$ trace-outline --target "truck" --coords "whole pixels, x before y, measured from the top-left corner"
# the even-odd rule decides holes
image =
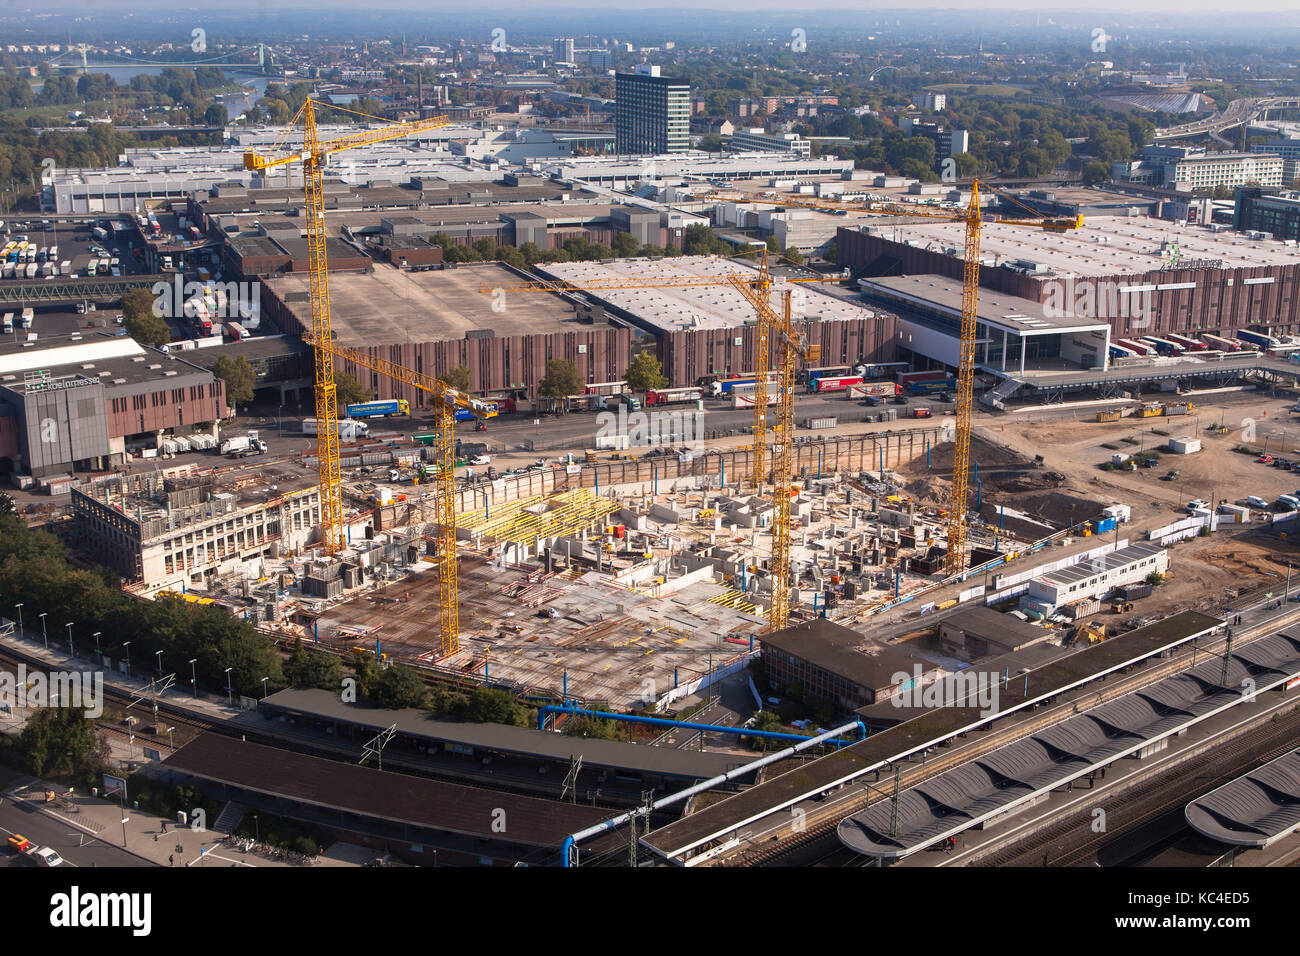
[[[849,385],[848,390],[848,396],[849,400],[876,399],[896,396],[902,393],[902,387],[896,383],[889,381],[875,381]]]
[[[55,263],[47,261],[40,265],[40,275],[47,278],[51,277],[55,274],[57,267]]]
[[[1239,328],[1236,332],[1237,338],[1246,344],[1254,347],[1259,350],[1263,351],[1281,344],[1277,339],[1267,334]]]
[[[913,418],[927,418],[932,417],[932,413],[930,409],[925,407],[918,407],[913,410]]]
[[[863,380],[861,375],[848,375],[836,377],[822,376],[809,380],[809,392],[824,393],[847,391],[851,386],[862,384]]]
[[[718,397],[730,393],[736,386],[753,385],[756,381],[755,376],[717,379],[708,384],[710,397]]]
[[[1202,333],[1201,338],[1207,345],[1211,349],[1222,351],[1226,353],[1242,351],[1242,342],[1207,333]]]
[[[758,402],[754,394],[733,390],[732,395],[732,409],[751,408]],[[766,405],[771,406],[778,403],[780,397],[779,390],[767,390],[766,397]]]
[[[12,279],[15,275],[15,263],[11,262],[5,262],[3,276],[6,279]]]
[[[410,409],[409,402],[405,400],[380,400],[346,406],[346,413],[348,418],[365,418],[402,415],[410,415]]]
[[[652,389],[647,392],[646,402],[647,406],[674,404],[692,403],[698,401],[702,395],[702,389],[698,387],[681,387],[683,388],[660,389]]]
[[[107,230],[100,226],[95,226],[92,230],[92,234],[94,238],[102,242],[107,241],[109,237]]]
[[[90,259],[86,268],[86,277],[96,277],[98,272],[98,261],[95,259]]]
[[[1188,351],[1200,352],[1208,350],[1208,346],[1203,342],[1184,335],[1173,333],[1166,333],[1164,337],[1176,344],[1180,345]]]
[[[245,331],[242,326],[234,322],[227,322],[224,326],[225,334],[233,341],[241,341],[245,336]]]
[[[900,373],[897,379],[899,384],[905,387],[913,382],[934,380],[948,378],[949,374],[945,370],[939,369],[934,370],[920,371],[912,371]]]
[[[28,308],[24,308],[21,314],[21,329],[31,329],[34,321],[34,310],[29,307]]]
[[[945,392],[950,392],[956,390],[956,380],[952,378],[940,379],[912,382],[907,385],[908,394],[917,395],[937,394]]]
[[[28,262],[25,267],[25,279],[32,279],[36,277],[39,267],[35,262]]]
[[[4,334],[12,334],[14,331],[14,312],[6,312],[3,316],[2,322],[0,329]]]
[[[233,437],[223,442],[219,447],[220,454],[233,458],[240,458],[267,452],[267,444],[259,438],[257,431],[251,431],[246,435]]]
[[[338,435],[341,440],[347,441],[369,437],[369,427],[367,422],[346,418],[338,420]],[[303,421],[303,435],[318,435],[317,418],[308,418]]]

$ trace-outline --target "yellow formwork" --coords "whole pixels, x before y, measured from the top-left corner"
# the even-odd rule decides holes
[[[605,518],[619,510],[619,505],[610,499],[599,496],[589,489],[578,489],[568,492],[528,497],[497,506],[487,515],[479,511],[463,513],[457,516],[457,529],[501,542],[532,543],[539,538],[571,535],[595,526],[603,526]]]

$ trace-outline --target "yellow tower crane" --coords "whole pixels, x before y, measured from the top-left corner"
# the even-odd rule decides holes
[[[788,624],[790,575],[789,540],[793,452],[793,390],[797,360],[817,362],[821,347],[807,344],[805,337],[794,328],[789,290],[783,291],[783,315],[778,315],[771,303],[772,292],[787,283],[814,283],[841,280],[819,277],[774,280],[769,268],[765,249],[760,249],[757,273],[731,272],[721,276],[642,276],[577,283],[561,280],[536,280],[503,289],[479,289],[483,293],[538,291],[560,292],[730,286],[740,293],[756,310],[753,474],[760,487],[766,470],[766,437],[768,428],[767,377],[772,364],[771,347],[774,341],[780,342],[777,386],[779,390],[772,442],[774,495],[773,544],[770,568],[773,584],[773,600],[768,619],[768,632],[782,629]]]
[[[436,419],[435,459],[434,464],[436,488],[435,494],[438,535],[437,561],[440,587],[439,645],[441,658],[458,652],[458,574],[454,466],[454,418],[456,409],[467,409],[477,417],[490,417],[494,410],[489,404],[475,399],[435,378],[359,349],[307,340],[318,351],[327,351],[331,358],[351,363],[429,393],[433,397]]]
[[[317,130],[314,100],[308,98],[287,126],[292,129],[302,117],[305,138],[302,150],[275,158],[252,151],[243,153],[244,168],[259,172],[299,162],[303,166],[306,203],[308,266],[312,320],[311,340],[315,345],[315,406],[318,435],[318,464],[322,544],[328,554],[346,546],[339,458],[336,390],[331,350],[322,346],[333,343],[328,280],[324,199],[324,172],[330,154],[447,125],[451,122],[443,116],[410,123],[397,123],[349,110],[343,110],[385,125],[331,140],[320,141]],[[269,154],[282,148],[278,142],[270,147]]]
[[[945,573],[954,574],[965,570],[965,548],[968,519],[967,511],[976,328],[980,264],[979,253],[983,217],[979,202],[980,182],[974,181],[966,213],[948,213],[915,208],[903,203],[877,202],[854,203],[812,202],[759,196],[712,193],[701,196],[698,200],[797,207],[829,211],[849,211],[893,216],[926,218],[965,223],[963,288],[957,385],[955,445],[948,525],[948,545],[945,561]],[[1083,221],[1081,215],[1071,218],[997,219],[998,224],[1062,231],[1082,228]],[[1035,211],[1011,197],[996,193],[1038,215]]]

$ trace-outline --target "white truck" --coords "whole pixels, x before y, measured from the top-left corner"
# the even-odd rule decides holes
[[[338,419],[338,436],[340,440],[349,441],[369,437],[368,423],[354,419]],[[308,418],[303,421],[303,435],[318,435],[317,418]]]
[[[30,308],[24,308],[21,314],[21,329],[31,329],[34,321],[34,309]]]
[[[4,334],[12,334],[14,331],[14,312],[5,312],[3,315],[2,325],[0,325],[0,331]]]
[[[25,267],[25,278],[32,279],[36,277],[39,267],[35,262],[28,262]]]
[[[266,443],[259,438],[257,431],[251,431],[246,435],[233,437],[223,442],[219,447],[220,454],[234,458],[241,458],[265,453],[267,449]]]
[[[108,232],[103,228],[99,226],[95,226],[92,230],[92,234],[98,241],[107,241],[108,237]]]

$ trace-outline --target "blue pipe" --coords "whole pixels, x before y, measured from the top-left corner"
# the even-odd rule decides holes
[[[575,715],[590,716],[660,726],[726,733],[738,736],[749,736],[761,738],[800,741],[809,739],[806,735],[788,734],[779,732],[759,731],[738,727],[668,720],[663,718],[657,718],[583,709],[572,707],[546,705],[539,708],[539,729],[545,729],[546,717],[551,714],[565,713]],[[858,721],[862,731],[862,737],[866,737],[865,725]]]

